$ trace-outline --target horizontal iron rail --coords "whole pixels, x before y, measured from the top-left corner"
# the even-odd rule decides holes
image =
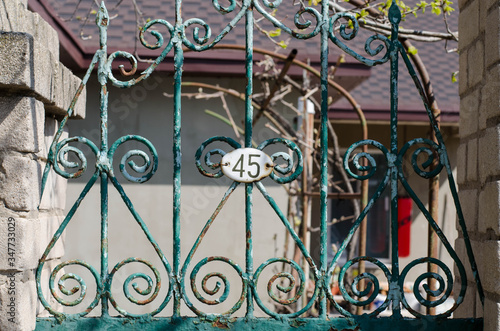
[[[181,331],[204,330],[208,331],[225,329],[242,331],[251,330],[256,331],[279,330],[308,331],[379,331],[394,330],[457,331],[483,331],[483,319],[451,319],[443,320],[421,319],[411,319],[405,318],[398,320],[386,317],[372,318],[363,317],[351,318],[338,318],[331,320],[316,318],[303,318],[278,320],[266,318],[253,319],[249,320],[245,318],[231,318],[227,320],[208,321],[193,317],[165,318],[139,319],[128,319],[108,317],[104,318],[88,318],[73,320],[66,320],[60,324],[53,318],[43,318],[38,319],[35,331],[56,330],[77,330],[81,331],[92,330],[111,330],[115,331],[126,330],[157,331],[172,330]]]

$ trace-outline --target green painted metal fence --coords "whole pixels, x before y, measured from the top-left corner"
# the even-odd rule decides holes
[[[467,277],[463,263],[421,201],[410,187],[403,171],[403,158],[411,148],[417,146],[411,157],[413,169],[422,178],[431,178],[442,172],[448,177],[475,282],[482,302],[482,290],[458,198],[455,184],[443,139],[424,95],[422,86],[404,49],[398,39],[398,26],[402,16],[394,1],[388,14],[392,28],[391,38],[375,34],[366,41],[365,48],[368,58],[350,49],[342,40],[353,40],[359,28],[356,19],[348,13],[330,14],[328,1],[323,0],[317,8],[304,7],[295,16],[296,30],[286,26],[266,10],[279,9],[282,0],[243,0],[240,7],[232,0],[227,8],[213,0],[213,6],[221,14],[232,12],[237,13],[223,31],[209,42],[212,30],[202,19],[194,18],[183,21],[181,13],[182,0],[175,0],[175,22],[171,23],[161,19],[149,21],[139,33],[144,46],[150,49],[163,49],[160,56],[137,78],[124,81],[116,79],[111,68],[116,57],[127,58],[136,71],[137,62],[134,56],[126,52],[107,53],[107,28],[110,23],[106,7],[102,4],[96,19],[100,32],[100,49],[95,53],[90,66],[50,148],[47,166],[43,174],[43,187],[51,170],[66,178],[79,178],[87,169],[87,159],[81,150],[68,144],[78,142],[89,147],[96,157],[94,173],[70,210],[42,256],[36,273],[37,289],[40,301],[53,317],[38,319],[37,329],[176,329],[180,330],[222,328],[245,329],[360,329],[367,330],[378,329],[473,330],[482,329],[482,319],[448,319],[463,300],[467,286]],[[315,262],[281,210],[260,180],[267,176],[278,183],[290,183],[302,173],[302,152],[294,142],[280,138],[269,139],[252,149],[253,27],[255,10],[283,31],[298,39],[320,38],[321,70],[321,181],[320,198],[321,250],[319,264]],[[206,223],[186,259],[182,261],[180,252],[181,232],[181,90],[184,47],[200,52],[210,49],[225,37],[240,20],[245,22],[246,67],[245,137],[243,146],[229,137],[216,136],[207,139],[196,152],[195,161],[201,173],[214,179],[226,176],[234,180],[211,217]],[[375,173],[377,166],[375,159],[368,152],[354,153],[358,147],[367,146],[380,150],[387,165],[387,170],[375,193],[357,219],[332,260],[328,261],[327,236],[328,152],[328,48],[330,42],[368,66],[387,64],[390,71],[391,111],[391,141],[388,147],[376,141],[364,140],[353,144],[345,154],[344,167],[350,176],[358,180],[367,180]],[[174,53],[174,74],[173,187],[173,260],[169,261],[135,208],[115,175],[113,166],[115,150],[126,141],[135,141],[145,146],[149,152],[131,150],[120,159],[119,170],[127,180],[139,183],[147,182],[157,170],[158,158],[155,147],[144,137],[127,135],[110,144],[108,140],[108,84],[123,88],[130,88],[148,77],[170,52]],[[416,278],[413,294],[422,306],[435,307],[441,304],[450,296],[453,286],[453,277],[449,266],[434,258],[426,257],[415,260],[400,270],[397,237],[398,185],[402,185],[431,225],[456,265],[461,284],[454,306],[437,316],[426,316],[410,307],[403,292],[404,279],[416,265],[436,264],[443,274],[429,272],[420,275]],[[364,218],[385,189],[390,191],[391,231],[391,263],[387,266],[375,258],[362,256],[349,261],[340,269],[339,284],[343,298],[356,306],[367,305],[374,301],[379,289],[379,280],[371,273],[363,273],[355,277],[348,292],[344,279],[347,268],[362,260],[371,262],[382,271],[389,285],[388,295],[385,301],[369,314],[355,316],[339,304],[331,292],[332,275],[340,257]],[[279,272],[268,281],[268,294],[272,300],[284,305],[295,303],[303,296],[307,276],[295,261],[283,258],[271,258],[259,266],[253,266],[252,196],[261,193],[278,216],[309,264],[315,288],[311,299],[300,309],[291,313],[278,313],[266,306],[256,286],[265,267],[277,263],[287,263],[294,272]],[[101,208],[101,231],[100,270],[80,259],[63,262],[54,268],[49,277],[50,294],[43,291],[42,270],[51,251],[89,191],[99,180],[100,184]],[[206,233],[230,196],[241,184],[245,191],[246,256],[243,268],[234,261],[222,256],[207,257],[196,263],[192,259]],[[130,257],[113,266],[108,265],[108,188],[117,190],[136,221],[157,253],[163,265],[155,266],[146,260]],[[423,138],[406,142],[402,148],[398,149],[398,72],[401,67],[408,71],[415,83],[415,90],[420,94],[438,143]],[[100,120],[101,142],[97,144],[84,137],[60,139],[65,125],[81,92],[95,68],[100,86]],[[195,281],[201,267],[213,261],[219,261],[232,267],[241,278],[242,288],[240,298],[226,313],[210,314],[197,309],[193,300],[212,305],[225,302],[231,286],[226,276],[218,272],[205,275],[201,286],[206,295],[221,294],[217,300],[208,300],[198,291]],[[132,304],[141,305],[157,302],[156,309],[142,316],[129,313],[117,303],[111,290],[114,277],[121,268],[133,262],[147,266],[154,276],[139,272],[132,274],[124,281],[123,293]],[[84,301],[87,289],[86,281],[78,274],[60,272],[64,267],[78,265],[88,270],[93,277],[97,288],[95,296],[88,305],[73,314],[63,313],[61,306],[76,307]],[[273,286],[277,279],[288,279],[290,286],[277,285],[278,290],[288,294],[298,281],[296,293],[288,299],[281,299],[273,293]],[[289,152],[277,152],[269,157],[262,150],[271,145],[280,145]],[[319,308],[319,317],[307,319],[301,317],[315,303]],[[227,152],[219,148],[205,151],[214,142],[227,144],[233,151]],[[156,317],[169,303],[174,307],[171,317]],[[343,317],[331,318],[326,310],[328,301]],[[185,304],[197,317],[181,317],[181,304]],[[270,318],[254,318],[254,306],[259,306]],[[432,290],[424,283],[429,278],[437,279],[438,289]],[[426,292],[436,298],[432,302],[423,297],[418,288],[423,284]],[[213,290],[207,289],[206,282],[215,276],[219,281]],[[306,12],[316,20],[316,27],[301,19]],[[152,28],[159,25],[168,30],[168,39]],[[186,28],[195,25],[193,43],[186,35]],[[147,44],[145,33],[151,33],[158,41],[153,45]],[[84,317],[100,305],[99,317]],[[402,318],[401,309],[407,309],[415,318]],[[386,310],[392,310],[391,317],[382,318],[377,315]],[[234,318],[233,314],[244,308],[245,318]],[[165,268],[168,280],[160,279],[159,268]],[[110,304],[121,316],[110,317]],[[140,279],[149,285],[143,289],[134,282]],[[68,161],[69,153],[76,155],[80,162]],[[195,299],[186,294],[186,286],[191,286]],[[163,297],[158,296],[163,285],[169,287]],[[417,163],[419,155],[427,156],[424,164]],[[50,305],[50,295],[58,302],[58,307]],[[142,158],[142,166],[133,161],[131,157]],[[67,285],[68,279],[78,284],[70,289]],[[356,285],[366,280],[366,288],[360,289]],[[75,300],[67,301],[62,296],[76,296]],[[127,170],[127,165],[138,175],[131,175]],[[310,28],[310,33],[300,34],[304,28]],[[371,48],[374,41],[381,43],[375,48]],[[286,165],[277,163],[278,158],[284,160]],[[343,20],[337,32],[334,26]],[[188,276],[188,269],[194,263],[194,267]],[[147,298],[140,301],[134,295]],[[433,161],[437,167],[429,168]]]

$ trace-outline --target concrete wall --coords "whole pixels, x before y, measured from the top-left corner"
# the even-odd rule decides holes
[[[43,310],[37,299],[34,271],[45,248],[62,220],[65,206],[66,181],[60,177],[50,176],[40,204],[41,176],[46,163],[47,151],[59,124],[57,117],[65,112],[80,82],[70,71],[58,62],[59,56],[58,38],[56,32],[36,14],[31,13],[26,9],[27,1],[1,0],[0,5],[0,330],[32,330],[35,326],[35,316]],[[50,254],[46,269],[53,268],[64,253],[61,241]],[[83,118],[85,111],[84,94],[76,109],[76,117]],[[44,277],[43,284],[44,292],[48,293],[48,278]]]
[[[498,0],[459,0],[460,12],[459,27],[460,71],[459,88],[461,100],[460,143],[458,154],[459,162],[462,166],[458,170],[458,181],[460,188],[460,193],[467,224],[486,297],[484,309],[478,298],[475,283],[468,268],[469,290],[461,309],[454,315],[461,317],[484,316],[486,330],[500,330],[500,289],[499,285],[500,271],[500,216],[499,212],[500,194],[500,128],[499,124],[500,112],[500,73],[499,69],[500,55],[500,9]],[[463,259],[466,261],[462,234],[456,242],[456,246]]]

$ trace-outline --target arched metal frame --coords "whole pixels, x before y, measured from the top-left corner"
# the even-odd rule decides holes
[[[366,57],[350,49],[343,41],[355,38],[359,28],[356,17],[342,12],[330,16],[328,1],[323,0],[320,5],[321,11],[312,7],[301,8],[294,17],[295,28],[289,28],[265,10],[279,8],[282,0],[244,0],[239,8],[234,0],[229,0],[229,7],[223,7],[215,0],[212,5],[221,14],[232,12],[237,13],[218,36],[211,39],[211,27],[199,18],[183,20],[181,13],[181,0],[175,0],[175,22],[171,23],[161,19],[150,21],[140,31],[141,43],[149,49],[162,49],[161,54],[139,77],[124,81],[118,80],[111,71],[114,58],[121,57],[130,60],[134,74],[138,64],[133,54],[117,51],[108,56],[106,34],[109,17],[103,2],[96,18],[100,33],[100,45],[50,148],[42,183],[44,188],[50,169],[66,178],[76,178],[86,171],[87,161],[82,151],[68,144],[79,141],[89,147],[97,158],[94,173],[56,232],[41,258],[36,273],[37,290],[41,303],[59,323],[85,323],[92,318],[82,318],[101,304],[101,314],[96,325],[121,323],[125,320],[146,321],[154,328],[194,325],[208,320],[213,327],[230,326],[235,328],[274,327],[285,324],[299,328],[321,328],[327,326],[350,329],[367,322],[367,317],[377,317],[383,310],[392,309],[391,323],[406,323],[401,316],[401,309],[405,308],[416,317],[413,326],[440,320],[452,321],[445,325],[451,329],[466,326],[471,329],[483,327],[481,320],[470,320],[464,325],[447,319],[463,301],[467,285],[467,277],[463,264],[433,218],[409,185],[403,171],[403,158],[410,148],[417,146],[411,157],[413,169],[422,178],[431,178],[444,171],[448,177],[475,282],[482,302],[484,297],[443,139],[425,98],[422,86],[404,49],[397,37],[401,15],[394,1],[388,13],[392,29],[391,39],[381,35],[371,36],[365,43]],[[315,263],[283,213],[260,181],[243,184],[245,192],[246,256],[244,267],[223,256],[206,257],[195,265],[189,276],[192,291],[199,302],[214,305],[224,302],[230,289],[228,278],[219,271],[205,275],[202,281],[202,290],[209,295],[221,294],[217,300],[206,299],[196,288],[196,278],[201,267],[213,261],[225,262],[236,271],[242,282],[241,297],[234,306],[222,314],[209,314],[197,309],[186,293],[187,272],[196,250],[224,204],[241,183],[234,180],[224,195],[218,207],[205,225],[185,260],[180,259],[181,153],[181,90],[184,47],[199,52],[213,48],[241,21],[245,21],[246,41],[245,137],[243,146],[228,137],[217,136],[207,139],[196,152],[196,165],[202,174],[214,178],[223,176],[221,163],[210,160],[214,155],[223,156],[228,153],[220,148],[205,151],[213,142],[226,143],[231,149],[252,148],[253,38],[254,10],[258,12],[283,31],[298,39],[321,38],[321,188],[320,192],[321,218],[321,253],[319,265]],[[365,139],[354,144],[347,150],[343,166],[350,176],[358,180],[366,180],[373,175],[377,167],[375,160],[368,152],[354,153],[358,147],[369,146],[382,151],[388,169],[377,190],[354,223],[348,235],[330,263],[327,259],[328,95],[328,45],[330,41],[368,67],[390,63],[391,119],[391,140],[389,148],[376,141]],[[115,150],[126,141],[133,140],[145,146],[148,151],[130,150],[120,159],[119,170],[127,180],[140,183],[148,181],[154,174],[158,165],[158,156],[155,147],[144,137],[128,134],[110,145],[108,141],[108,82],[120,88],[129,88],[147,78],[172,50],[174,54],[174,111],[173,150],[174,158],[173,239],[173,260],[169,262],[115,176],[113,165]],[[332,294],[329,284],[339,259],[361,222],[384,190],[391,190],[391,231],[392,251],[390,268],[374,258],[362,256],[347,262],[339,272],[340,289],[344,299],[359,307],[374,301],[379,289],[379,280],[369,272],[358,275],[350,285],[355,298],[348,293],[343,279],[347,269],[362,260],[371,262],[380,269],[387,279],[389,286],[388,298],[370,314],[358,317],[341,307]],[[452,294],[453,278],[450,268],[437,259],[426,257],[412,261],[401,271],[399,267],[397,218],[398,202],[397,195],[399,183],[403,186],[439,237],[444,247],[456,264],[461,282],[455,305],[438,316],[425,316],[409,307],[403,292],[403,284],[409,271],[418,264],[436,264],[446,277],[428,271],[417,278],[413,293],[422,306],[434,307],[443,303]],[[304,293],[306,276],[298,264],[286,258],[272,258],[256,268],[253,264],[252,198],[255,186],[270,204],[308,262],[315,285],[313,297],[298,311],[287,314],[277,313],[266,306],[257,291],[259,277],[267,266],[276,263],[287,263],[297,273],[298,280],[290,272],[277,273],[268,282],[268,294],[274,301],[286,305],[296,302]],[[101,209],[101,260],[100,271],[82,260],[66,261],[55,267],[49,277],[50,294],[44,293],[41,275],[48,256],[86,195],[100,179]],[[163,299],[158,296],[162,282],[158,268],[146,260],[130,257],[110,268],[108,264],[108,184],[117,190],[136,221],[157,253],[168,275],[168,291]],[[415,83],[437,138],[437,143],[421,138],[406,142],[402,148],[398,149],[398,74],[400,57]],[[60,140],[63,129],[95,66],[101,88],[100,97],[101,140],[99,146],[85,137],[76,137]],[[275,164],[270,176],[277,183],[287,183],[296,179],[302,171],[302,153],[296,144],[285,139],[276,138],[262,142],[256,149],[261,151],[270,145],[280,144],[293,153],[278,152],[271,156],[273,162],[280,158],[286,161],[286,166]],[[143,273],[134,273],[127,278],[123,286],[124,295],[132,304],[143,305],[158,300],[157,308],[144,315],[131,314],[118,305],[111,292],[113,277],[120,268],[131,263],[140,263],[150,269],[155,278]],[[64,273],[57,282],[58,289],[65,296],[79,294],[76,299],[67,302],[57,294],[55,282],[59,272],[69,265],[78,265],[90,271],[98,288],[90,304],[78,313],[69,315],[52,306],[46,296],[51,295],[62,306],[78,306],[86,296],[86,283],[78,274]],[[436,279],[440,287],[432,292],[425,284],[424,289],[436,299],[430,302],[420,294],[418,285],[430,278]],[[299,318],[317,302],[319,306],[319,318],[306,321]],[[327,300],[347,319],[328,320]],[[173,301],[173,314],[171,318],[152,318]],[[272,290],[289,293],[299,280],[298,288],[293,297],[285,300],[278,298]],[[180,319],[181,301],[199,317]],[[252,316],[256,304],[272,319],[259,319]],[[245,304],[246,308],[245,319],[231,319],[231,315]],[[112,321],[109,316],[109,303],[123,316]],[[157,25],[165,27],[169,34],[168,38],[151,28]],[[147,44],[144,36],[148,32],[157,39],[156,45]],[[206,288],[207,279],[219,279],[214,289]],[[132,282],[140,278],[149,285],[144,290]],[[38,328],[45,328],[53,319],[39,319]],[[129,290],[129,286],[148,299],[138,300]],[[186,35],[186,29],[194,24],[193,41]],[[290,285],[285,287],[276,283],[277,279],[288,279]],[[68,152],[74,154],[80,162],[72,162],[67,159]],[[66,287],[66,280],[76,281],[78,285],[71,288]],[[134,156],[142,158],[142,166],[129,159]],[[316,25],[303,17],[305,13],[314,17]],[[367,284],[363,290],[356,287],[362,279]],[[428,158],[420,165],[417,159],[422,154]],[[435,160],[438,165],[430,170],[425,170]],[[296,32],[306,28],[311,32],[307,34]],[[388,325],[379,318],[379,328]],[[374,41],[380,42],[376,48],[371,48]],[[130,175],[127,165],[136,174]]]

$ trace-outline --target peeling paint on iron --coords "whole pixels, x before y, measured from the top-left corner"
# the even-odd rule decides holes
[[[434,229],[459,270],[462,286],[455,305],[445,313],[432,319],[450,323],[454,320],[445,320],[463,300],[467,283],[464,267],[450,244],[434,220],[426,214],[425,207],[411,190],[401,169],[401,153],[397,147],[398,58],[400,53],[421,97],[423,92],[417,76],[397,37],[401,16],[398,8],[393,1],[389,14],[392,25],[391,41],[384,37],[369,38],[364,46],[370,56],[378,55],[385,47],[386,53],[379,59],[368,59],[356,53],[343,44],[330,29],[330,25],[345,16],[337,14],[329,18],[328,1],[321,2],[322,14],[310,10],[306,12],[319,19],[312,33],[306,35],[290,30],[280,22],[275,22],[258,2],[245,0],[235,18],[208,44],[209,29],[205,31],[207,38],[195,38],[196,45],[187,39],[185,32],[188,24],[181,19],[181,0],[176,0],[176,27],[159,20],[148,24],[141,31],[141,35],[154,24],[162,24],[166,26],[171,36],[160,56],[136,79],[120,82],[114,78],[111,67],[113,56],[127,57],[133,66],[129,73],[122,67],[117,68],[125,75],[134,74],[136,68],[131,57],[124,52],[115,52],[108,59],[106,29],[110,21],[103,3],[96,18],[100,33],[100,49],[96,52],[89,68],[61,124],[50,149],[42,181],[44,188],[50,167],[56,168],[56,157],[64,142],[58,145],[62,130],[89,78],[94,66],[98,64],[98,80],[102,87],[101,116],[102,122],[101,151],[90,142],[79,138],[73,141],[83,142],[93,150],[98,159],[95,172],[48,245],[40,260],[37,270],[37,292],[44,307],[61,323],[87,323],[90,319],[81,318],[96,308],[98,302],[107,307],[108,303],[115,304],[111,291],[111,283],[116,266],[108,273],[107,186],[109,182],[116,188],[138,224],[154,248],[167,271],[170,285],[166,298],[154,312],[137,317],[115,306],[124,317],[117,319],[109,318],[106,307],[98,320],[110,324],[116,321],[123,326],[151,322],[145,329],[153,328],[154,323],[171,323],[176,326],[186,323],[221,328],[231,328],[242,320],[228,317],[241,308],[246,298],[248,309],[244,328],[260,328],[285,324],[298,329],[317,328],[322,324],[325,328],[340,329],[346,319],[337,319],[327,326],[325,308],[326,296],[338,310],[329,290],[328,283],[338,258],[365,216],[391,180],[393,211],[397,208],[397,185],[400,181]],[[315,301],[320,300],[320,318],[314,320],[296,319],[298,315],[276,314],[263,308],[266,313],[274,318],[270,320],[253,318],[253,304],[263,305],[256,290],[258,274],[269,262],[263,263],[254,274],[252,243],[252,185],[246,185],[247,196],[246,231],[246,258],[244,271],[234,261],[221,257],[208,257],[205,262],[220,261],[228,263],[238,272],[242,282],[241,296],[236,304],[227,312],[221,315],[207,314],[194,307],[185,292],[184,281],[191,260],[211,225],[239,183],[233,183],[202,230],[181,269],[180,240],[181,136],[181,102],[180,97],[182,77],[183,54],[182,45],[197,51],[209,49],[222,40],[242,18],[246,15],[247,35],[246,66],[247,70],[246,111],[245,123],[246,129],[245,146],[251,146],[253,62],[252,45],[253,9],[270,19],[271,23],[297,39],[306,39],[321,33],[321,48],[322,74],[321,83],[322,103],[321,122],[322,176],[320,185],[321,199],[321,260],[318,268],[283,213],[260,181],[254,184],[271,206],[302,252],[311,268],[316,287],[312,298],[304,309],[308,310]],[[328,39],[361,62],[371,66],[391,61],[391,144],[390,152],[374,141],[364,144],[377,147],[384,153],[390,169],[358,219],[354,223],[346,240],[337,252],[329,267],[324,259],[328,253],[325,228],[326,224],[327,163],[326,154],[328,139],[326,126],[328,107],[327,102],[327,87]],[[175,75],[174,144],[173,148],[174,162],[174,229],[173,264],[172,268],[113,174],[113,144],[109,151],[107,145],[107,99],[109,92],[106,85],[108,77],[115,86],[127,88],[148,77],[165,57],[171,48],[175,48],[174,63]],[[97,284],[96,299],[79,313],[71,315],[55,311],[44,297],[41,282],[41,271],[50,252],[60,237],[85,196],[95,183],[99,176],[102,180],[102,237],[101,274],[89,266]],[[439,160],[447,171],[451,189],[471,266],[481,301],[484,297],[476,265],[470,244],[443,140],[433,117],[428,115],[439,142],[435,148],[439,155]],[[408,270],[399,271],[397,244],[393,244],[392,273],[384,270],[390,282],[389,298],[393,303],[394,315],[390,320],[394,325],[408,321],[401,319],[400,308],[405,305],[401,285]],[[294,150],[299,160],[295,171],[281,169],[283,177],[278,176],[279,168],[275,167],[270,176],[275,182],[286,183],[296,179],[302,171],[302,154],[294,143],[283,140],[268,140],[260,145],[260,150],[271,144],[282,143]],[[175,317],[153,319],[153,315],[163,310],[173,295]],[[192,319],[179,316],[181,300],[199,317]],[[363,329],[356,323],[373,321],[362,316],[356,319],[347,319],[349,326],[355,326],[355,330]],[[416,312],[411,313],[420,319],[411,320],[409,326],[432,320]],[[216,272],[205,276],[201,285],[208,294],[217,290],[206,288],[206,277],[220,277]],[[148,48],[155,49],[161,47],[164,42],[158,35],[156,45],[143,44]],[[373,40],[382,40],[383,46],[374,50],[369,47]],[[198,168],[204,175],[216,178],[220,177],[218,173],[206,173],[197,162]],[[268,285],[268,291],[275,280],[287,275],[275,274]],[[240,147],[224,137],[219,139],[236,148]],[[223,14],[235,9],[219,7],[218,11]],[[151,288],[148,281],[148,289],[134,288],[138,292],[146,293]],[[134,300],[138,304],[146,304],[150,299]],[[266,8],[278,7],[279,3],[275,0]],[[78,291],[77,286],[69,289],[63,288],[68,293]],[[75,177],[86,171],[84,167],[75,172]],[[220,298],[210,301],[216,304],[224,301]],[[158,277],[155,289],[163,284]],[[132,181],[141,182],[143,177],[136,177]],[[294,299],[284,299],[282,303],[287,304]],[[212,170],[220,168],[220,164],[214,164]],[[348,312],[340,311],[344,316],[351,316]],[[466,320],[472,324],[481,320]],[[130,258],[134,263],[141,259]],[[300,9],[299,16],[307,10]],[[423,99],[427,113],[429,108]],[[201,156],[197,154],[196,159],[198,163]],[[418,299],[425,305],[427,300]],[[431,263],[423,260],[417,263]]]

